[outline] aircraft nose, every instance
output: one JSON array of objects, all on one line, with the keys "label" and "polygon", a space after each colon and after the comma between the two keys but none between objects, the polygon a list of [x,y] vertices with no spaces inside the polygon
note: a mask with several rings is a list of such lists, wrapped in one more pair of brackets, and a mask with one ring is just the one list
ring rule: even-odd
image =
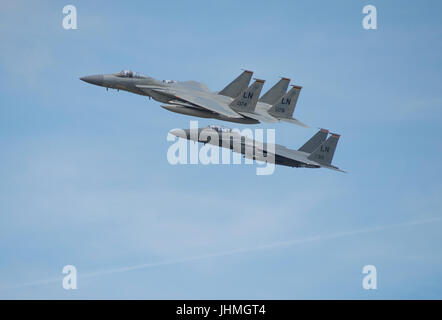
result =
[{"label": "aircraft nose", "polygon": [[103,85],[103,79],[104,79],[103,75],[92,75],[88,76],[82,77],[79,79],[85,82],[96,85],[101,86]]},{"label": "aircraft nose", "polygon": [[176,136],[179,137],[186,139],[187,139],[187,135],[185,131],[186,130],[178,129],[174,129],[170,131],[171,134]]}]

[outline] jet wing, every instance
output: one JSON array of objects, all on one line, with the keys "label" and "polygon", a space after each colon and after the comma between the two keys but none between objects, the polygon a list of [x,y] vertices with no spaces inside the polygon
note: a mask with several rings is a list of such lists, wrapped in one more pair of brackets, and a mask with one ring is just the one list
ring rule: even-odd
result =
[{"label": "jet wing", "polygon": [[218,113],[225,116],[233,118],[242,118],[244,117],[234,111],[227,105],[225,105],[215,100],[210,98],[210,96],[202,95],[194,95],[180,91],[176,91],[176,96],[181,99],[189,102],[209,110],[213,112]]},{"label": "jet wing", "polygon": [[147,89],[175,95],[178,98],[186,101],[211,111],[231,118],[242,118],[244,117],[234,111],[227,105],[221,103],[210,97],[210,93],[199,92],[194,94],[186,92],[177,88],[162,88],[154,87],[147,85],[137,85],[138,88],[143,89]]},{"label": "jet wing", "polygon": [[173,85],[177,87],[182,87],[187,89],[191,89],[201,91],[210,92],[210,91],[207,86],[203,83],[202,83],[195,81],[190,80],[188,81],[181,81],[174,84]]}]

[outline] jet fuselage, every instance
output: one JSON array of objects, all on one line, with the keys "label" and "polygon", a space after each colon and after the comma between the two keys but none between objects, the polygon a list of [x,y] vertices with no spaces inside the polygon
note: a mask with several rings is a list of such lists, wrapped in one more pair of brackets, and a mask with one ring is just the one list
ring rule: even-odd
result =
[{"label": "jet fuselage", "polygon": [[[174,95],[147,88],[140,89],[138,86],[151,86],[157,88],[167,89],[168,87],[176,85],[176,81],[159,81],[153,78],[147,76],[131,77],[124,77],[113,74],[103,74],[101,75],[93,75],[82,77],[79,80],[95,85],[118,90],[121,90],[137,94],[150,97],[159,102],[163,103],[167,103],[167,105],[162,105],[163,108],[169,111],[181,114],[186,115],[204,118],[209,118],[238,123],[247,124],[256,124],[260,122],[250,118],[230,118],[192,104],[187,103],[174,96]],[[224,103],[228,103],[232,101],[227,97],[219,96],[219,100]]]}]

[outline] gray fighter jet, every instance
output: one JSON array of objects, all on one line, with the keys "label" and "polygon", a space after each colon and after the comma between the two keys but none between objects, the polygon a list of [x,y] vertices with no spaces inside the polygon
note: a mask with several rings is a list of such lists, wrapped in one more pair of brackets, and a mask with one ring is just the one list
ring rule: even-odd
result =
[{"label": "gray fighter jet", "polygon": [[331,164],[333,157],[340,135],[333,133],[327,138],[329,131],[322,128],[298,150],[293,150],[277,144],[273,145],[257,141],[241,134],[236,131],[231,129],[212,125],[205,128],[185,129],[174,129],[169,132],[178,137],[194,141],[211,144],[217,146],[231,149],[234,152],[241,153],[247,158],[267,162],[271,162],[280,165],[292,167],[317,168],[321,167],[338,171],[346,172]]},{"label": "gray fighter jet", "polygon": [[292,117],[297,102],[301,87],[295,86],[286,93],[290,80],[284,77],[259,99],[264,80],[257,79],[249,86],[252,75],[251,71],[246,70],[220,92],[212,92],[202,83],[194,81],[187,81],[159,80],[130,71],[122,71],[115,74],[93,75],[79,78],[85,82],[111,89],[123,90],[152,98],[165,104],[161,106],[170,111],[187,115],[205,118],[212,118],[227,121],[246,124],[254,124],[262,122],[276,122],[283,121],[306,127],[308,126]]}]

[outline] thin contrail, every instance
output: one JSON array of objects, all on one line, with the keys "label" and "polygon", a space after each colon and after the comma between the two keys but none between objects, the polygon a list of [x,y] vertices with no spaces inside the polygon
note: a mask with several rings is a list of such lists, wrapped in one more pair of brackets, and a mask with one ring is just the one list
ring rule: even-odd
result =
[{"label": "thin contrail", "polygon": [[[147,263],[133,266],[129,266],[99,271],[86,273],[77,276],[80,278],[87,278],[104,275],[142,269],[146,268],[183,263],[211,258],[238,254],[251,252],[286,246],[293,246],[295,245],[318,241],[329,240],[367,233],[377,232],[402,227],[420,225],[429,223],[442,221],[442,217],[438,217],[436,218],[407,222],[403,223],[387,225],[361,229],[325,235],[314,236],[301,239],[277,242],[258,246],[251,248],[244,248],[202,255],[179,259],[161,261],[159,262]],[[14,285],[0,287],[1,290],[8,289],[19,288],[23,287],[48,284],[58,282],[62,280],[63,276],[59,277]]]}]

